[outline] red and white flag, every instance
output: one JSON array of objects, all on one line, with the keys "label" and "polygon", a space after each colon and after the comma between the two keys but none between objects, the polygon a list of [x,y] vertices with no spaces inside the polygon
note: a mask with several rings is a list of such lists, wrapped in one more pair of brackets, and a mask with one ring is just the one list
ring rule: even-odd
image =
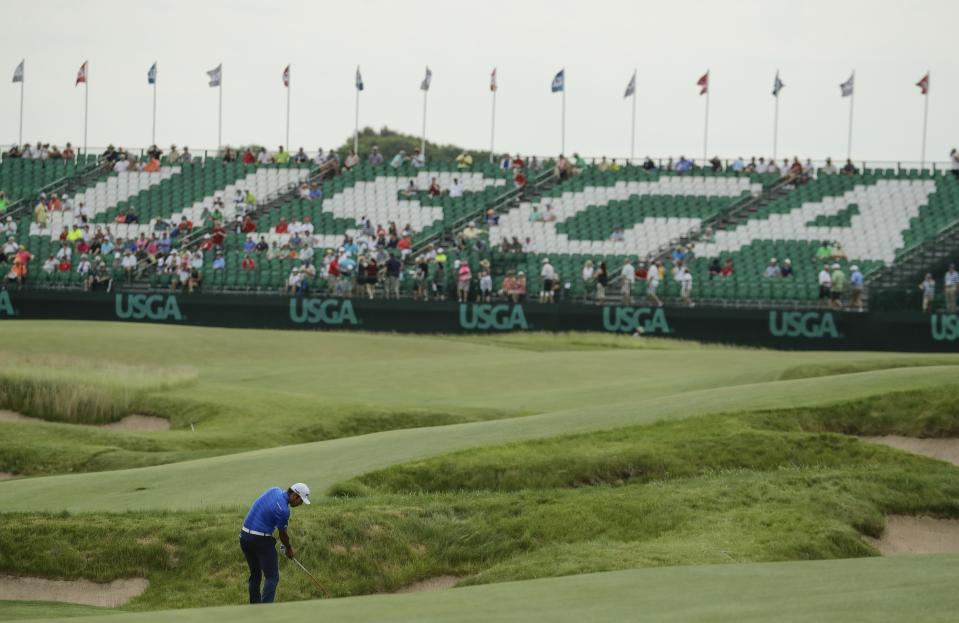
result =
[{"label": "red and white flag", "polygon": [[930,80],[929,73],[927,72],[916,85],[921,89],[921,94],[924,95],[928,94]]},{"label": "red and white flag", "polygon": [[497,79],[496,75],[498,69],[494,68],[491,74],[490,86],[490,90],[493,92],[497,91]]},{"label": "red and white flag", "polygon": [[709,72],[707,69],[707,72],[701,76],[698,80],[696,84],[701,87],[700,93],[698,94],[703,95],[708,92],[709,80]]},{"label": "red and white flag", "polygon": [[87,84],[87,73],[88,61],[85,61],[81,66],[78,72],[75,84],[75,87],[81,83]]},{"label": "red and white flag", "polygon": [[284,70],[282,76],[283,84],[285,87],[289,87],[290,75],[290,64]]}]

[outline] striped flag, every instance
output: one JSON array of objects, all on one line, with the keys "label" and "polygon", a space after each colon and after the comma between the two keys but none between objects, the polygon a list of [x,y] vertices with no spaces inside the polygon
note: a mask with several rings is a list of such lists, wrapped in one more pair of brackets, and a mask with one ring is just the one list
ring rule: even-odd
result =
[{"label": "striped flag", "polygon": [[627,86],[624,94],[624,98],[627,98],[635,93],[636,81],[636,73],[635,70]]},{"label": "striped flag", "polygon": [[428,91],[431,85],[432,73],[427,65],[425,73],[425,76],[422,82],[421,81],[420,89],[424,91]]},{"label": "striped flag", "polygon": [[357,91],[364,91],[364,84],[362,76],[360,70],[359,64],[356,69],[355,80],[355,86]]},{"label": "striped flag", "polygon": [[148,84],[156,84],[157,76],[157,63],[155,62],[148,71]]},{"label": "striped flag", "polygon": [[206,72],[209,78],[209,87],[217,87],[221,86],[222,74],[222,63],[215,68]]},{"label": "striped flag", "polygon": [[87,79],[88,61],[85,61],[81,66],[78,72],[75,84],[75,87],[81,83],[87,84]]},{"label": "striped flag", "polygon": [[282,79],[284,87],[289,87],[290,77],[290,65],[287,65],[282,74]]},{"label": "striped flag", "polygon": [[565,92],[565,69],[562,69],[556,74],[551,83],[551,92]]},{"label": "striped flag", "polygon": [[785,85],[781,80],[779,76],[779,72],[777,70],[774,81],[774,85],[772,93],[774,97],[778,97],[780,91]]},{"label": "striped flag", "polygon": [[924,95],[928,94],[929,89],[930,81],[929,73],[927,72],[916,85],[921,89],[921,94]]},{"label": "striped flag", "polygon": [[701,89],[699,94],[702,95],[706,94],[708,92],[709,84],[709,72],[707,69],[707,72],[701,76],[698,80],[696,84],[701,87]]},{"label": "striped flag", "polygon": [[853,95],[854,91],[854,71],[848,80],[840,84],[841,92],[841,97],[848,97]]},{"label": "striped flag", "polygon": [[25,60],[22,60],[20,64],[16,67],[13,76],[12,82],[14,83],[23,82],[24,78],[24,66]]},{"label": "striped flag", "polygon": [[497,85],[497,70],[495,67],[492,71],[490,81],[490,90],[493,92],[497,91],[498,86]]}]

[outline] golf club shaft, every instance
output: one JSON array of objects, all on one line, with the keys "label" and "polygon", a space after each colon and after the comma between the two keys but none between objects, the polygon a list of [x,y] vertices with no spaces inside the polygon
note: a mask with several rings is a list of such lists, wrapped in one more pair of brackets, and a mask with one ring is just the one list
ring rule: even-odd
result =
[{"label": "golf club shaft", "polygon": [[327,592],[315,577],[299,560],[295,558],[290,558],[295,563],[308,575],[324,596],[328,597],[329,595]]}]

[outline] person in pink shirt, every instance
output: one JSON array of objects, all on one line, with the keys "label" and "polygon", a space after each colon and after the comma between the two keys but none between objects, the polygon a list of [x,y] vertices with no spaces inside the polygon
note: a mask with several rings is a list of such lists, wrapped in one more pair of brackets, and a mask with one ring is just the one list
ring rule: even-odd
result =
[{"label": "person in pink shirt", "polygon": [[457,273],[457,286],[458,298],[460,303],[465,303],[467,302],[472,274],[468,262],[464,261],[460,263]]}]

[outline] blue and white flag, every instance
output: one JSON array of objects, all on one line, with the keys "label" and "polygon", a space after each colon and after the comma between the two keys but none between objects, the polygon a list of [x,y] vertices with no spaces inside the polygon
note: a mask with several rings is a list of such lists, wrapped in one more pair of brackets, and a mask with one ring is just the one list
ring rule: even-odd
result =
[{"label": "blue and white flag", "polygon": [[635,93],[636,81],[636,73],[635,70],[627,86],[624,94],[624,98],[628,98]]},{"label": "blue and white flag", "polygon": [[430,87],[432,77],[432,73],[428,66],[426,68],[425,76],[422,82],[421,81],[420,89],[424,91],[428,91]]},{"label": "blue and white flag", "polygon": [[148,84],[156,84],[157,74],[157,63],[155,62],[150,68],[148,72]]},{"label": "blue and white flag", "polygon": [[773,89],[772,94],[774,97],[778,97],[780,91],[785,85],[781,80],[779,76],[779,72],[777,71],[775,76]]},{"label": "blue and white flag", "polygon": [[355,80],[355,86],[357,91],[364,91],[364,83],[361,74],[359,65],[356,69]]},{"label": "blue and white flag", "polygon": [[16,67],[13,76],[12,82],[14,83],[23,82],[24,78],[24,66],[25,60],[22,60],[20,64]]},{"label": "blue and white flag", "polygon": [[848,80],[840,84],[841,92],[841,97],[848,97],[853,95],[854,91],[854,71]]},{"label": "blue and white flag", "polygon": [[561,69],[556,75],[553,79],[551,85],[551,92],[563,92],[565,89],[565,69]]},{"label": "blue and white flag", "polygon": [[221,86],[222,72],[222,63],[215,68],[211,70],[207,71],[209,79],[209,87],[217,87]]}]

